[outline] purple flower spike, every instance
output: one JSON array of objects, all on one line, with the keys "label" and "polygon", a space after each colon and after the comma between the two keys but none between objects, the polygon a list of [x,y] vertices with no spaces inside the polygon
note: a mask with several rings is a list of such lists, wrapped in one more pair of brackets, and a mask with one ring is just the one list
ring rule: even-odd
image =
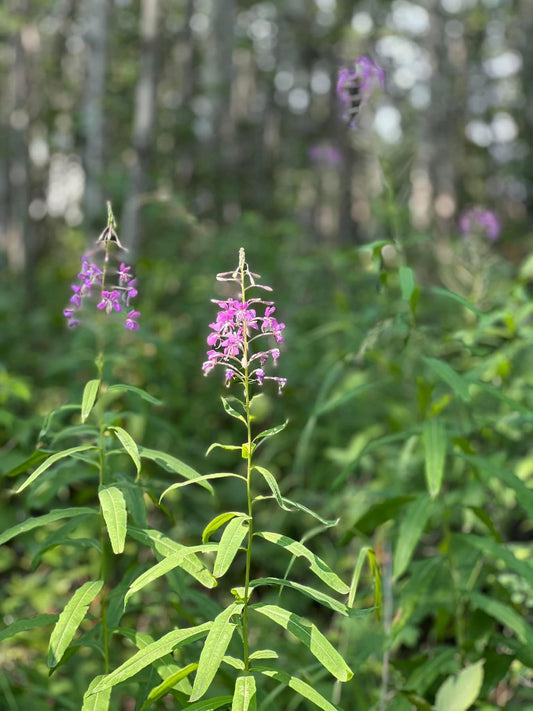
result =
[{"label": "purple flower spike", "polygon": [[[247,291],[252,288],[261,288],[271,292],[269,287],[257,283],[258,275],[250,272],[245,261],[244,249],[239,252],[239,267],[233,272],[227,272],[217,275],[218,281],[232,281],[238,284],[240,293],[238,297],[225,300],[212,300],[219,308],[216,320],[209,325],[211,331],[207,337],[207,343],[211,348],[207,352],[207,359],[201,368],[206,376],[216,365],[225,366],[225,381],[228,386],[234,380],[262,385],[265,380],[276,380],[279,391],[286,383],[285,379],[266,375],[263,367],[271,357],[274,366],[281,353],[278,348],[255,346],[262,339],[272,339],[278,343],[283,342],[282,332],[286,326],[274,317],[275,307],[273,303],[259,298],[247,298]],[[251,365],[257,362],[262,367],[256,368]]]},{"label": "purple flower spike", "polygon": [[476,234],[480,234],[486,238],[489,242],[495,242],[499,237],[501,230],[500,221],[493,211],[477,208],[472,208],[463,212],[459,220],[459,228],[464,238]]},{"label": "purple flower spike", "polygon": [[351,127],[355,127],[355,120],[362,105],[367,103],[374,90],[378,88],[383,89],[385,81],[384,70],[367,56],[361,55],[354,61],[354,69],[340,68],[336,89],[336,93],[345,107],[345,117],[349,122]]},{"label": "purple flower spike", "polygon": [[[108,225],[92,249],[81,257],[81,269],[77,276],[78,282],[72,285],[72,295],[68,306],[64,309],[63,313],[70,328],[80,324],[80,314],[84,303],[91,301],[99,311],[104,312],[106,316],[115,313],[123,314],[125,328],[134,331],[138,330],[139,326],[136,320],[140,315],[138,311],[131,309],[130,301],[137,296],[137,281],[131,273],[131,267],[122,262],[115,266],[118,261],[116,251],[125,249],[120,243],[112,226]],[[110,206],[108,205],[109,214],[113,220]]]}]

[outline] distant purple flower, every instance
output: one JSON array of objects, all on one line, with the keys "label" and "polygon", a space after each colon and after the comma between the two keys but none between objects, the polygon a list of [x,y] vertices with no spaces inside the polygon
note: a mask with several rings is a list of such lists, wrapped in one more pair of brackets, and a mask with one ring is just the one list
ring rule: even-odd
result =
[{"label": "distant purple flower", "polygon": [[366,104],[375,88],[384,89],[385,71],[367,56],[361,55],[355,60],[353,70],[343,67],[339,72],[336,90],[337,95],[345,107],[345,117],[353,128],[361,105]]},{"label": "distant purple flower", "polygon": [[261,288],[270,292],[271,288],[255,282],[259,275],[250,272],[244,260],[244,249],[239,254],[239,268],[233,272],[227,272],[217,275],[218,280],[236,282],[240,288],[240,298],[230,298],[226,300],[212,300],[219,308],[215,321],[209,324],[211,331],[207,337],[207,344],[212,347],[207,352],[207,360],[203,363],[202,370],[206,376],[217,364],[225,367],[225,381],[228,386],[234,380],[262,385],[265,380],[272,380],[277,382],[280,393],[287,379],[266,375],[263,366],[270,360],[274,366],[280,354],[279,348],[265,348],[263,344],[257,351],[254,347],[261,339],[272,338],[278,343],[282,343],[285,324],[278,322],[274,316],[275,308],[273,302],[263,300],[259,298],[247,298],[243,300],[243,295],[251,288]]},{"label": "distant purple flower", "polygon": [[311,147],[308,152],[309,157],[314,163],[334,166],[339,166],[342,162],[342,154],[336,147],[328,144],[318,144]]},{"label": "distant purple flower", "polygon": [[115,313],[121,313],[125,315],[125,327],[129,330],[138,330],[139,326],[136,319],[141,315],[138,311],[130,309],[130,300],[137,296],[136,280],[131,273],[131,267],[122,262],[115,268],[111,265],[116,259],[116,251],[125,249],[120,243],[114,230],[108,227],[103,232],[92,249],[81,257],[81,269],[77,276],[78,281],[71,286],[73,292],[68,306],[64,309],[63,314],[67,320],[69,327],[76,327],[80,322],[79,313],[84,303],[96,300],[96,308],[108,315]]},{"label": "distant purple flower", "polygon": [[489,242],[494,242],[498,239],[501,229],[500,221],[493,211],[476,208],[472,208],[463,212],[459,219],[459,228],[465,238],[474,234],[482,234]]}]

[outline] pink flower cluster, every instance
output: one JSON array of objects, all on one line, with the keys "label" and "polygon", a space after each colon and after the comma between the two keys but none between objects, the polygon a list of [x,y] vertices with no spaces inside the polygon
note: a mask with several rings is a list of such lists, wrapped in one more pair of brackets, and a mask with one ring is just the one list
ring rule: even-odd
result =
[{"label": "pink flower cluster", "polygon": [[467,237],[474,234],[482,234],[488,241],[493,242],[498,239],[501,229],[500,221],[494,212],[490,210],[478,208],[470,208],[462,213],[459,219],[459,228],[464,237]]},{"label": "pink flower cluster", "polygon": [[353,128],[360,107],[368,101],[374,89],[379,88],[383,89],[385,82],[385,74],[383,69],[370,58],[364,55],[356,57],[352,70],[343,66],[339,72],[336,88],[337,95],[345,107],[345,117]]},{"label": "pink flower cluster", "polygon": [[[141,313],[130,307],[130,300],[137,296],[136,280],[131,275],[131,268],[122,262],[118,270],[113,271],[109,268],[108,261],[109,254],[103,242],[99,242],[95,251],[81,257],[82,268],[78,275],[78,283],[73,284],[71,288],[73,292],[68,307],[64,309],[63,314],[67,319],[68,326],[72,328],[80,324],[79,313],[83,303],[92,297],[96,291],[98,302],[95,307],[109,315],[113,312],[125,313],[125,327],[130,330],[136,331],[139,327],[137,320]],[[90,260],[95,252],[100,252],[105,249],[104,264],[102,268]],[[110,274],[114,274],[113,284],[109,285],[106,282]]]},{"label": "pink flower cluster", "polygon": [[[216,365],[225,366],[225,379],[227,386],[234,379],[244,383],[246,379],[251,383],[262,385],[265,380],[272,380],[277,383],[280,393],[286,382],[285,378],[266,375],[264,367],[270,359],[275,366],[280,355],[280,351],[278,347],[263,348],[254,352],[253,344],[268,337],[278,343],[282,343],[285,324],[279,322],[274,315],[276,309],[273,303],[259,298],[241,299],[230,298],[226,300],[211,300],[220,307],[215,321],[209,325],[211,330],[207,338],[208,345],[212,347],[207,353],[207,359],[201,368],[206,376]],[[254,278],[258,276],[248,271],[244,272],[252,281],[248,287],[244,288],[238,271],[219,274],[216,278],[222,281],[235,281],[240,284],[243,293],[252,286],[270,290],[270,288],[256,284]],[[258,307],[264,307],[263,315],[258,314]]]}]

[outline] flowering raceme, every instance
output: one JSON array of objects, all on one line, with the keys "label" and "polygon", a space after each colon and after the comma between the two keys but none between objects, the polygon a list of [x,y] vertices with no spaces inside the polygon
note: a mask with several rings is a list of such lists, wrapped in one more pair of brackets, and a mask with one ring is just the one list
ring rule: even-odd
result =
[{"label": "flowering raceme", "polygon": [[125,251],[118,238],[113,226],[114,220],[111,213],[111,220],[98,239],[94,248],[81,257],[81,271],[77,274],[78,282],[72,285],[73,294],[68,307],[64,309],[63,314],[67,318],[68,326],[72,328],[80,323],[80,312],[83,304],[96,296],[97,301],[96,308],[108,315],[114,312],[123,314],[125,318],[125,327],[129,330],[137,331],[139,327],[137,320],[141,313],[131,307],[130,302],[138,293],[136,285],[136,280],[131,273],[131,267],[122,262],[115,269],[112,264],[116,257],[113,253],[117,248]]},{"label": "flowering raceme", "polygon": [[345,107],[345,118],[349,120],[350,126],[355,127],[355,120],[362,104],[367,103],[374,89],[379,88],[383,89],[385,80],[384,70],[376,64],[373,60],[366,56],[360,55],[355,59],[353,71],[345,67],[340,70],[336,88],[337,95]]},{"label": "flowering raceme", "polygon": [[493,242],[498,239],[501,229],[500,221],[494,212],[485,209],[475,208],[470,208],[462,213],[459,219],[459,228],[464,237],[467,237],[476,234],[480,234],[485,237],[488,241]]},{"label": "flowering raceme", "polygon": [[[280,393],[287,379],[266,374],[264,368],[270,361],[275,366],[280,355],[280,348],[262,346],[262,350],[252,348],[252,344],[264,343],[266,338],[278,344],[282,343],[285,324],[279,322],[274,315],[276,310],[273,302],[257,298],[250,298],[245,294],[251,287],[271,291],[270,287],[256,283],[259,275],[250,272],[246,263],[244,249],[239,251],[239,267],[234,271],[217,274],[217,280],[237,283],[240,288],[240,296],[224,300],[212,300],[219,308],[215,321],[209,325],[211,330],[207,338],[208,345],[212,347],[207,353],[207,359],[201,368],[206,376],[216,365],[222,365],[225,369],[225,381],[228,386],[233,379],[243,383],[255,383],[262,385],[265,380],[272,380],[277,383]],[[264,315],[258,314],[260,309]]]}]

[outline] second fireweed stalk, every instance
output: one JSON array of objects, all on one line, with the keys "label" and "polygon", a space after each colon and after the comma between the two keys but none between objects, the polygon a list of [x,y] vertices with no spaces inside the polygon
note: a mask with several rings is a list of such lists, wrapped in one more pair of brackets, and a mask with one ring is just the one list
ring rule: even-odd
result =
[{"label": "second fireweed stalk", "polygon": [[[268,292],[272,291],[271,287],[256,282],[261,276],[250,271],[246,262],[245,251],[242,247],[239,251],[239,263],[236,271],[219,273],[216,280],[237,283],[240,291],[239,298],[230,298],[224,301],[213,300],[220,308],[215,321],[210,324],[211,332],[207,339],[207,344],[214,347],[207,352],[208,360],[201,366],[206,376],[217,364],[225,367],[225,381],[228,386],[235,380],[243,385],[243,416],[239,416],[246,428],[246,442],[242,447],[242,455],[247,461],[246,483],[247,487],[248,530],[242,624],[245,671],[249,670],[248,614],[253,523],[251,481],[253,452],[256,446],[253,442],[251,425],[253,417],[251,413],[252,385],[262,386],[266,380],[277,382],[279,394],[287,382],[285,378],[265,374],[264,367],[271,364],[275,366],[280,355],[279,349],[270,343],[265,347],[265,338],[277,344],[283,342],[284,323],[278,322],[274,315],[276,309],[273,302],[256,297],[250,298],[246,293],[252,289],[261,289]],[[262,344],[256,351],[253,345],[258,343]],[[264,315],[258,314],[260,308]]]}]

